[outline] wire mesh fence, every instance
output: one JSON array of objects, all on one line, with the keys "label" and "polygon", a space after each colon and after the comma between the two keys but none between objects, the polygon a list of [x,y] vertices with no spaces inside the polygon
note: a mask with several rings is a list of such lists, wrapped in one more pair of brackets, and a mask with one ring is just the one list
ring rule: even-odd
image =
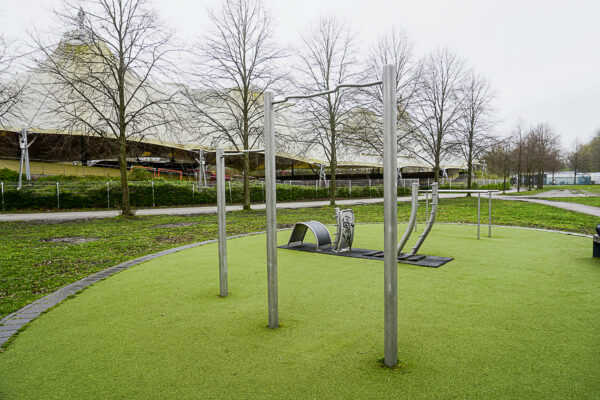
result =
[{"label": "wire mesh fence", "polygon": [[[2,211],[35,209],[36,210],[71,209],[89,208],[96,209],[120,208],[122,196],[122,189],[119,181],[81,181],[53,182],[25,182],[19,190],[17,182],[0,182],[0,194]],[[182,181],[153,181],[129,181],[128,186],[131,206],[135,208],[216,204],[216,182],[210,182],[205,186],[200,186],[196,182]],[[314,180],[312,181],[277,181],[277,201],[317,200],[330,198],[330,182]],[[363,198],[383,196],[383,184],[381,180],[337,180],[336,185],[336,198]],[[244,199],[243,182],[235,180],[226,181],[226,199],[228,203],[241,203]],[[249,187],[250,202],[264,202],[266,197],[264,181],[252,181]],[[410,191],[410,185],[414,180],[405,179],[398,182],[398,195],[407,195]]]}]

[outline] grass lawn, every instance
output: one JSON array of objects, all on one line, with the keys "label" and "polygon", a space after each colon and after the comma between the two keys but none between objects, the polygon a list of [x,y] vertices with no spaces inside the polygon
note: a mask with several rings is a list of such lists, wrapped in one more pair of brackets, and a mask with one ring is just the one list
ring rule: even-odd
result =
[{"label": "grass lawn", "polygon": [[[399,264],[399,341],[400,367],[392,371],[378,364],[383,354],[383,262],[279,250],[279,291],[281,328],[269,331],[267,324],[264,234],[229,241],[229,298],[218,298],[217,244],[202,246],[141,264],[100,282],[37,319],[0,355],[0,398],[14,399],[155,398],[223,398],[324,399],[328,398],[487,399],[597,399],[600,392],[600,295],[600,262],[591,257],[590,239],[514,228],[495,228],[493,239],[475,240],[472,226],[437,225],[422,250],[425,254],[452,256],[455,260],[438,269]],[[354,245],[365,248],[381,248],[383,239],[382,225],[358,225]],[[279,244],[286,242],[290,232],[279,232]]]},{"label": "grass lawn", "polygon": [[[65,222],[0,222],[0,246],[2,253],[0,260],[0,318],[41,297],[67,284],[118,263],[165,249],[214,238],[217,234],[216,215],[198,215],[194,216],[163,216],[103,219]],[[493,200],[493,224],[528,226],[592,234],[598,220],[591,216],[537,204]],[[441,199],[437,222],[475,223],[477,219],[476,198]],[[327,223],[335,223],[333,207],[278,210],[278,222],[281,227],[290,226],[295,222],[315,219]],[[228,235],[265,230],[265,211],[233,212],[228,214]],[[383,221],[383,204],[353,206],[357,223],[377,223]],[[399,221],[407,221],[410,213],[410,204],[401,202],[398,207]],[[52,241],[58,238],[80,238],[97,240],[78,244]],[[482,223],[487,223],[487,200],[482,199]],[[422,222],[425,210],[420,209]],[[486,227],[482,227],[482,234],[486,233]]]},{"label": "grass lawn", "polygon": [[[583,193],[588,192],[596,194],[600,194],[600,185],[545,185],[543,189],[537,189],[529,191],[522,187],[522,191],[518,193],[507,193],[507,195],[517,196],[521,196],[523,195],[527,196],[542,193],[553,190],[570,190],[574,191],[578,193]],[[512,187],[516,189],[516,186]]]},{"label": "grass lawn", "polygon": [[570,202],[587,205],[591,206],[600,207],[600,196],[595,196],[593,197],[576,197],[554,198],[543,198],[546,200],[555,201]]}]

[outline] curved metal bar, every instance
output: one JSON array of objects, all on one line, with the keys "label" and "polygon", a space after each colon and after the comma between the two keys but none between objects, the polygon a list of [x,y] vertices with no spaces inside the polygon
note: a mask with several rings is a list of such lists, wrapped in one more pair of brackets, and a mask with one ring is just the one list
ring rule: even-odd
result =
[{"label": "curved metal bar", "polygon": [[411,212],[409,220],[408,225],[402,237],[397,246],[397,254],[400,255],[404,246],[408,240],[410,236],[415,225],[417,219],[418,203],[418,194],[419,184],[413,182],[412,187],[412,199]]},{"label": "curved metal bar", "polygon": [[383,84],[381,80],[380,81],[362,84],[342,84],[331,90],[322,92],[315,93],[307,95],[293,95],[285,97],[282,99],[273,101],[272,104],[277,104],[284,103],[292,99],[304,99],[311,98],[334,93],[338,91],[342,88],[358,88],[374,86]]},{"label": "curved metal bar", "polygon": [[436,216],[438,207],[439,198],[438,187],[438,183],[432,183],[432,205],[430,217],[426,224],[425,229],[419,237],[416,243],[412,249],[409,255],[415,255],[425,240],[427,236],[431,230],[435,221]]}]

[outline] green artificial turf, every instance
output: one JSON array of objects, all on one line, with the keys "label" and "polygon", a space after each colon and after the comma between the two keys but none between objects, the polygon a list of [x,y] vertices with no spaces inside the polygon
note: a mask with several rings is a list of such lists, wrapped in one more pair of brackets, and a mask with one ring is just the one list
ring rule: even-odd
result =
[{"label": "green artificial turf", "polygon": [[[100,398],[179,399],[242,399],[246,398],[301,399],[358,398],[455,399],[594,399],[600,392],[600,261],[591,257],[591,238],[511,228],[493,228],[493,239],[476,240],[474,226],[436,225],[421,253],[456,257],[454,261],[438,269],[399,264],[399,343],[400,367],[391,371],[377,363],[383,355],[383,262],[278,250],[280,317],[282,327],[273,331],[267,328],[265,239],[264,234],[228,241],[230,297],[218,298],[217,244],[203,246],[141,264],[96,284],[31,323],[0,356],[0,399],[77,399]],[[383,232],[381,225],[356,225],[355,247],[381,249]],[[290,231],[279,232],[280,245],[286,242]]]},{"label": "green artificial turf", "polygon": [[[187,244],[216,238],[217,230],[216,215],[196,215],[192,216],[153,216],[61,222],[38,221],[34,222],[0,222],[0,318],[65,285],[121,262],[162,250]],[[494,224],[526,226],[592,234],[597,223],[596,217],[538,204],[510,201],[493,200],[492,212]],[[436,222],[477,223],[476,197],[464,198],[441,199]],[[299,221],[316,220],[326,223],[335,223],[334,207],[326,207],[278,210],[277,215],[279,227],[288,227]],[[265,210],[230,212],[227,216],[227,231],[229,235],[265,230]],[[383,204],[352,205],[358,223],[379,223],[383,221]],[[98,240],[77,244],[54,242],[49,240],[65,237],[92,238]],[[410,203],[398,203],[398,221],[408,221],[410,212]],[[487,199],[482,198],[481,221],[487,223]],[[419,209],[420,224],[424,219],[424,206]]]}]

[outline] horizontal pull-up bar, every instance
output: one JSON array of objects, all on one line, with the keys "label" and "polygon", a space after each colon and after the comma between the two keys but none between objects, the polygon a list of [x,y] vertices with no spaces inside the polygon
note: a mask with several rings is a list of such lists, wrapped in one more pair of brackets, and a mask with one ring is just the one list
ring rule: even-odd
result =
[{"label": "horizontal pull-up bar", "polygon": [[[439,193],[496,193],[500,191],[498,190],[484,190],[486,189],[480,190],[461,190],[459,189],[455,190],[449,189],[451,190],[438,190]],[[433,191],[431,190],[419,190],[420,193],[430,193]]]},{"label": "horizontal pull-up bar", "polygon": [[382,81],[380,81],[362,84],[342,84],[331,90],[322,92],[315,93],[307,95],[296,95],[288,96],[283,99],[279,100],[274,100],[271,104],[277,104],[286,102],[292,99],[304,99],[311,98],[334,93],[338,91],[342,88],[358,88],[374,86],[383,84]]},{"label": "horizontal pull-up bar", "polygon": [[230,153],[223,153],[222,157],[229,156],[233,156],[242,155],[245,153],[264,152],[264,149],[251,149],[247,150],[243,150],[238,152]]}]

